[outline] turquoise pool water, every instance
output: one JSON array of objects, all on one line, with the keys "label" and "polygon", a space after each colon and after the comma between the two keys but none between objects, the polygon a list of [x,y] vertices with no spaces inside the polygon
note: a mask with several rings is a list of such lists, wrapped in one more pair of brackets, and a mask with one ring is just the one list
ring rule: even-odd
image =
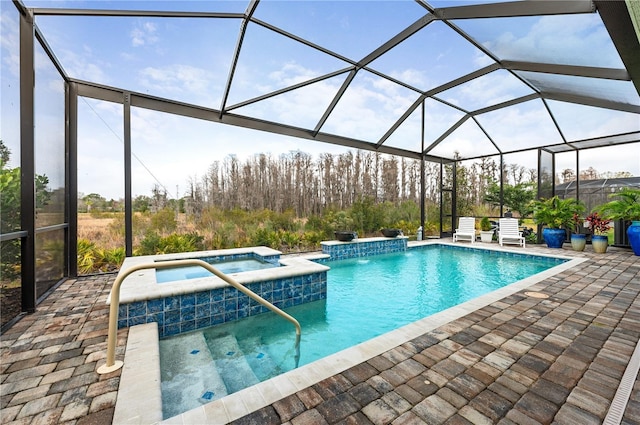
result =
[{"label": "turquoise pool water", "polygon": [[[299,366],[306,364],[438,312],[560,264],[563,260],[512,254],[508,255],[480,250],[433,246],[397,253],[325,263],[332,268],[328,273],[327,299],[290,308],[285,310],[300,321],[302,329]],[[243,389],[296,367],[295,333],[292,324],[270,312],[261,315],[160,341],[163,409],[166,419],[203,403]],[[192,385],[190,397],[185,394],[185,381]],[[201,366],[190,365],[191,359]],[[205,379],[193,376],[208,375]]]},{"label": "turquoise pool water", "polygon": [[[225,274],[235,273],[266,269],[280,266],[277,264],[252,258],[244,259],[217,261],[206,261]],[[213,276],[210,272],[199,266],[189,266],[187,267],[182,267],[166,269],[160,269],[156,270],[156,277],[157,283],[163,283],[181,280],[185,280]]]}]

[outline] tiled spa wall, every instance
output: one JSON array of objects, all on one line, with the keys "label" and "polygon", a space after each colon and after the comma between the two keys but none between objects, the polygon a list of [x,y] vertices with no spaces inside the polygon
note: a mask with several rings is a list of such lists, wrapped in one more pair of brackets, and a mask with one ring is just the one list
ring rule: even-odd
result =
[{"label": "tiled spa wall", "polygon": [[401,252],[406,251],[408,237],[398,237],[396,238],[379,238],[357,239],[350,242],[344,242],[330,241],[321,243],[323,253],[330,256],[326,261],[340,260],[345,259],[396,252]]},{"label": "tiled spa wall", "polygon": [[[270,311],[266,308],[231,286],[194,293],[136,302],[120,305],[118,325],[119,328],[157,321],[160,337],[165,337],[232,321]],[[247,288],[256,293],[279,308],[285,308],[326,298],[327,290],[327,271],[247,284]]]}]

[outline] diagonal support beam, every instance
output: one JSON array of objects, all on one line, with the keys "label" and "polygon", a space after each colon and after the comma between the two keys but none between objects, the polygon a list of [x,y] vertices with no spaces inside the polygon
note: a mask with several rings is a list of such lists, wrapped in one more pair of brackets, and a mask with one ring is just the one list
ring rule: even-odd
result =
[{"label": "diagonal support beam", "polygon": [[640,93],[640,36],[635,29],[630,14],[625,1],[608,1],[596,0],[595,3],[599,13],[622,60],[639,95]]},{"label": "diagonal support beam", "polygon": [[408,38],[419,31],[430,23],[435,20],[435,16],[428,14],[415,22],[375,50],[360,61],[358,65],[364,67]]},{"label": "diagonal support beam", "polygon": [[521,1],[483,4],[442,8],[435,9],[434,14],[442,19],[463,19],[486,18],[509,17],[536,16],[566,14],[592,13],[595,11],[594,6],[591,0],[557,0],[553,1]]},{"label": "diagonal support beam", "polygon": [[356,76],[357,70],[353,69],[349,74],[343,83],[338,92],[334,97],[334,98],[317,124],[314,130],[314,134],[318,134],[318,133],[327,120],[332,111],[334,110],[337,104],[353,80]]},{"label": "diagonal support beam", "polygon": [[472,116],[468,114],[464,116],[437,139],[423,151],[423,154],[427,154],[428,152],[432,150],[452,133],[468,120]]},{"label": "diagonal support beam", "polygon": [[501,66],[508,70],[535,72],[553,74],[605,79],[627,81],[631,79],[626,69],[610,68],[583,66],[564,65],[558,64],[512,61],[501,61]]},{"label": "diagonal support beam", "polygon": [[626,103],[611,101],[599,98],[594,98],[594,97],[575,94],[570,94],[558,92],[552,92],[546,91],[540,93],[543,98],[547,99],[579,104],[596,107],[609,109],[633,113],[640,114],[640,106],[633,105]]}]

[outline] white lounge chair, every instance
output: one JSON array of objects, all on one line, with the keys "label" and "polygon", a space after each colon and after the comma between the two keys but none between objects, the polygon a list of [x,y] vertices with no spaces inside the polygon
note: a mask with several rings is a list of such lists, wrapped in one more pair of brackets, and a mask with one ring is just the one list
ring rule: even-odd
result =
[{"label": "white lounge chair", "polygon": [[461,240],[468,240],[472,243],[474,243],[476,238],[475,221],[475,217],[459,217],[459,225],[454,234],[453,235],[453,243]]},{"label": "white lounge chair", "polygon": [[515,244],[525,247],[525,239],[522,235],[522,232],[519,231],[518,222],[517,218],[499,218],[499,225],[498,240],[500,245],[503,246],[504,243]]}]

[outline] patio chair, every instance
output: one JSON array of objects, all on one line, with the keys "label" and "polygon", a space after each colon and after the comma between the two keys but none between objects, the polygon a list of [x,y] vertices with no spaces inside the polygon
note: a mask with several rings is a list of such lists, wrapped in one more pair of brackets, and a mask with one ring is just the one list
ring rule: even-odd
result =
[{"label": "patio chair", "polygon": [[504,243],[515,244],[525,247],[525,239],[522,235],[522,232],[519,231],[518,222],[517,218],[499,218],[499,227],[498,240],[500,245],[503,246]]},{"label": "patio chair", "polygon": [[453,243],[461,240],[468,240],[472,243],[474,243],[476,238],[475,223],[475,217],[459,217],[459,225],[458,227],[453,235]]}]

